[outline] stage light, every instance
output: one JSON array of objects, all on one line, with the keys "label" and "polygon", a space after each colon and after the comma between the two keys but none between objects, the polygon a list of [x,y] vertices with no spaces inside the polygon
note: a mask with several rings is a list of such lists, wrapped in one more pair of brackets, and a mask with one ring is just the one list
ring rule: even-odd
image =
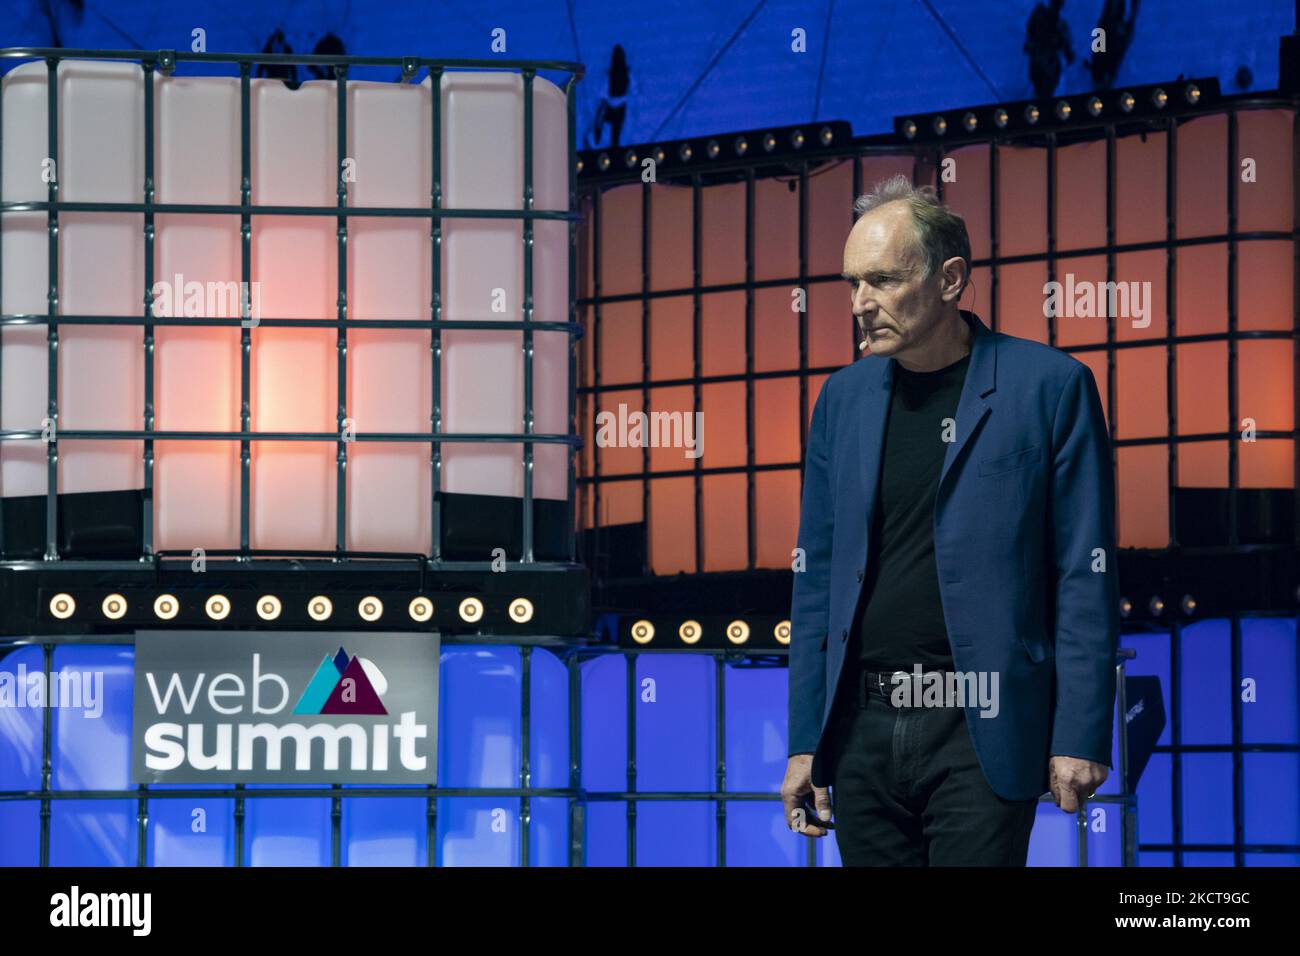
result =
[{"label": "stage light", "polygon": [[1064,121],[1068,120],[1072,112],[1072,108],[1067,100],[1062,99],[1058,101],[1055,107],[1056,114],[1059,120]]},{"label": "stage light", "polygon": [[576,161],[576,171],[579,175],[583,172],[584,166],[584,162],[583,157],[579,156]]},{"label": "stage light", "polygon": [[997,108],[994,113],[994,123],[999,128],[1004,128],[1008,125],[1009,119],[1009,115],[1006,109],[1002,108]]},{"label": "stage light", "polygon": [[651,622],[647,620],[638,620],[631,626],[631,636],[634,641],[639,644],[648,644],[654,639],[655,629]]},{"label": "stage light", "polygon": [[101,605],[101,610],[105,617],[111,620],[116,620],[120,619],[125,615],[127,608],[127,603],[124,597],[119,594],[113,593],[104,598]]},{"label": "stage light", "polygon": [[720,145],[716,139],[712,139],[707,142],[706,150],[707,154],[710,159],[716,159],[720,153]]},{"label": "stage light", "polygon": [[963,117],[963,126],[966,131],[971,133],[975,132],[978,127],[978,118],[973,112],[967,111]]},{"label": "stage light", "polygon": [[459,604],[459,613],[461,618],[468,623],[474,623],[480,620],[483,614],[484,608],[482,602],[478,598],[472,597],[467,597]]},{"label": "stage light", "polygon": [[260,618],[267,621],[271,621],[275,620],[280,616],[282,609],[282,604],[279,598],[273,595],[263,595],[258,600],[256,606],[257,613]]},{"label": "stage light", "polygon": [[774,150],[777,144],[777,139],[775,133],[769,132],[764,135],[762,142],[763,147],[766,152],[770,152]]},{"label": "stage light", "polygon": [[1129,617],[1132,612],[1132,603],[1130,599],[1126,597],[1122,597],[1119,603],[1119,610],[1121,617]]},{"label": "stage light", "polygon": [[229,601],[224,595],[216,594],[209,597],[205,604],[205,610],[208,616],[213,620],[219,621],[224,619],[228,616],[231,606]]},{"label": "stage light", "polygon": [[828,147],[832,144],[834,137],[834,133],[831,127],[827,126],[823,126],[819,132],[819,140],[823,146]]},{"label": "stage light", "polygon": [[1189,83],[1184,89],[1184,95],[1187,102],[1194,105],[1201,99],[1201,91],[1198,85],[1194,83]]},{"label": "stage light", "polygon": [[1104,106],[1103,102],[1100,97],[1094,95],[1088,99],[1088,108],[1089,112],[1093,117],[1097,117],[1103,112]]},{"label": "stage light", "polygon": [[534,612],[534,607],[531,601],[526,598],[521,597],[513,600],[509,605],[508,612],[510,619],[516,623],[526,623],[532,619]]},{"label": "stage light", "polygon": [[322,622],[328,620],[332,613],[332,601],[327,597],[323,595],[317,595],[309,600],[307,609],[310,617],[317,622]]},{"label": "stage light", "polygon": [[732,621],[727,627],[726,636],[731,643],[738,645],[743,644],[749,639],[750,631],[748,624],[741,620]]},{"label": "stage light", "polygon": [[747,152],[748,144],[746,137],[742,136],[737,137],[734,143],[734,148],[737,155],[742,157]]},{"label": "stage light", "polygon": [[692,146],[688,143],[681,143],[678,149],[678,153],[679,159],[685,162],[689,161],[692,157],[693,153]]},{"label": "stage light", "polygon": [[381,600],[375,596],[367,596],[362,598],[358,605],[358,614],[365,622],[374,622],[380,619],[383,613],[383,605]]},{"label": "stage light", "polygon": [[1152,91],[1151,98],[1153,104],[1159,109],[1163,109],[1167,104],[1168,100],[1168,96],[1163,88],[1158,87]]},{"label": "stage light", "polygon": [[790,641],[791,622],[787,620],[781,620],[774,628],[773,634],[776,641],[783,645],[788,645]]},{"label": "stage light", "polygon": [[1136,103],[1136,99],[1132,93],[1127,90],[1120,94],[1119,103],[1122,110],[1127,113],[1133,110]]},{"label": "stage light", "polygon": [[791,145],[796,149],[802,148],[805,142],[805,134],[799,129],[791,131],[790,138]]},{"label": "stage light", "polygon": [[408,606],[408,613],[411,619],[419,623],[423,623],[429,621],[434,613],[434,605],[427,597],[417,596],[411,600]]},{"label": "stage light", "polygon": [[947,125],[945,117],[941,115],[936,115],[932,121],[932,130],[938,135],[943,135],[946,133]]},{"label": "stage light", "polygon": [[1181,600],[1181,610],[1184,615],[1191,616],[1195,613],[1197,605],[1195,598],[1190,595],[1184,595]]},{"label": "stage light", "polygon": [[633,149],[628,149],[625,153],[624,158],[625,164],[628,168],[632,168],[636,166],[638,159],[637,152]]},{"label": "stage light", "polygon": [[656,164],[661,164],[665,162],[666,158],[666,152],[662,146],[656,146],[652,154]]},{"label": "stage light", "polygon": [[598,156],[598,166],[601,171],[606,171],[610,168],[611,162],[609,155],[603,152]]},{"label": "stage light", "polygon": [[693,620],[686,620],[679,627],[679,636],[682,641],[687,644],[692,645],[698,642],[702,635],[702,630],[698,622]]},{"label": "stage light", "polygon": [[910,139],[914,139],[917,134],[918,129],[916,123],[912,120],[908,119],[902,125],[903,131],[906,138]]},{"label": "stage light", "polygon": [[51,615],[60,620],[65,620],[71,617],[75,613],[76,603],[72,596],[66,593],[59,593],[52,597],[50,601],[49,607]]},{"label": "stage light", "polygon": [[154,612],[159,619],[166,620],[170,620],[175,618],[179,610],[179,603],[176,597],[170,594],[159,595],[155,600],[154,605]]},{"label": "stage light", "polygon": [[1148,607],[1153,616],[1160,616],[1164,610],[1164,604],[1163,600],[1160,596],[1156,595],[1151,597]]},{"label": "stage light", "polygon": [[1025,118],[1031,125],[1037,123],[1040,116],[1040,112],[1038,108],[1035,104],[1030,104],[1026,106],[1024,113]]}]

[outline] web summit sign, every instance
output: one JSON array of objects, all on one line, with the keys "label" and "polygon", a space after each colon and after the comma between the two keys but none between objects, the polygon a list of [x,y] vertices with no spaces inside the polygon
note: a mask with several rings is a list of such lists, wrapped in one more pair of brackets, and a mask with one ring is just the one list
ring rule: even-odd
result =
[{"label": "web summit sign", "polygon": [[133,778],[135,783],[379,783],[436,784],[439,638],[436,634],[142,632],[137,634],[134,683]]}]

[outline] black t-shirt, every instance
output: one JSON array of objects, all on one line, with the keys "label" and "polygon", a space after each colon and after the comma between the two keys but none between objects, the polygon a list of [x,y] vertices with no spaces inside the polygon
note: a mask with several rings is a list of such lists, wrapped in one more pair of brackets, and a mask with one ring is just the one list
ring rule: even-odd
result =
[{"label": "black t-shirt", "polygon": [[896,363],[871,536],[874,545],[854,626],[860,667],[877,672],[908,671],[919,663],[923,671],[951,669],[953,662],[941,603],[933,541],[934,502],[946,449],[944,418],[954,418],[970,359],[970,354],[943,369],[915,373]]}]

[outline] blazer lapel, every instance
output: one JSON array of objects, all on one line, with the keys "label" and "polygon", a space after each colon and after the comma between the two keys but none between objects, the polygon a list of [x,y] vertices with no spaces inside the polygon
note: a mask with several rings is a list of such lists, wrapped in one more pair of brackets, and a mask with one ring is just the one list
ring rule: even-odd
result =
[{"label": "blazer lapel", "polygon": [[955,440],[947,447],[936,494],[936,505],[943,493],[945,481],[952,465],[967,443],[979,429],[983,420],[992,410],[987,396],[994,391],[996,383],[996,338],[975,314],[966,310],[961,310],[962,315],[972,327],[975,334],[972,341],[971,356],[955,416],[956,426]]}]

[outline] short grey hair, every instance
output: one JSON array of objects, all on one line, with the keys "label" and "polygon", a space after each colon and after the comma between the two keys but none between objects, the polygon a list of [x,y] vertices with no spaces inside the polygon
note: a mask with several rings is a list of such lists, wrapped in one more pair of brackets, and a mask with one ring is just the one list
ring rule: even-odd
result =
[{"label": "short grey hair", "polygon": [[907,201],[911,209],[918,250],[923,262],[925,279],[938,274],[947,258],[960,257],[967,263],[968,281],[971,264],[971,249],[967,229],[963,218],[940,200],[934,187],[929,185],[915,186],[905,175],[899,174],[884,180],[876,182],[871,192],[862,195],[854,203],[854,216],[859,217],[885,204],[896,201]]}]

